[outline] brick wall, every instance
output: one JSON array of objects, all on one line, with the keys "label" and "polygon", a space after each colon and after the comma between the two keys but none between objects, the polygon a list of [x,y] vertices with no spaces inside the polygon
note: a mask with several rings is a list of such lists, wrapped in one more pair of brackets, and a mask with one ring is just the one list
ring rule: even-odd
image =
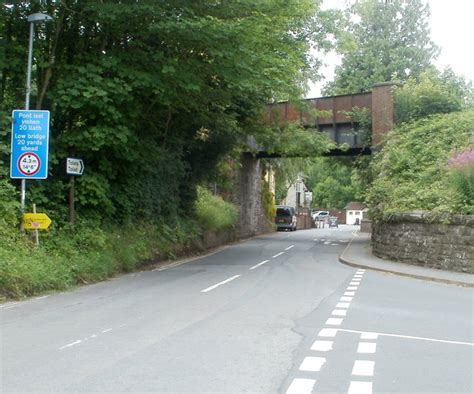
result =
[{"label": "brick wall", "polygon": [[399,215],[390,222],[386,223],[373,223],[372,236],[373,252],[376,256],[406,263],[433,268],[464,272],[474,273],[474,216],[454,216],[449,219],[449,224],[433,222],[428,213],[414,212]]}]

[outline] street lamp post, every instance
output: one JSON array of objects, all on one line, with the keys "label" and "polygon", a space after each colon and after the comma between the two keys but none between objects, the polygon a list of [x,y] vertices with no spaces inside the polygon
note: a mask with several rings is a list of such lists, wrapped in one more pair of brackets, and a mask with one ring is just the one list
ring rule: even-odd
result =
[{"label": "street lamp post", "polygon": [[[36,13],[28,16],[27,20],[30,24],[29,39],[28,62],[27,71],[26,92],[25,103],[25,109],[29,110],[30,104],[31,82],[32,59],[33,55],[34,28],[35,23],[47,22],[52,21],[52,17],[46,14],[40,13]],[[22,178],[21,183],[21,209],[23,213],[25,211],[26,195],[26,180]]]}]

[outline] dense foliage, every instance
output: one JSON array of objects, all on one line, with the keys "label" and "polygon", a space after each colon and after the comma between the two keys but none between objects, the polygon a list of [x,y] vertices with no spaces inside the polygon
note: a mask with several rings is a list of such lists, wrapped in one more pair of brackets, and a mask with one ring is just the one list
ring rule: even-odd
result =
[{"label": "dense foliage", "polygon": [[396,121],[398,124],[423,118],[436,113],[448,113],[461,110],[467,107],[473,103],[474,95],[474,91],[472,83],[468,82],[448,69],[441,73],[433,69],[424,72],[417,78],[412,77],[403,85],[396,88],[395,93],[395,99]]},{"label": "dense foliage", "polygon": [[421,0],[393,0],[389,1],[375,0],[361,0],[354,3],[346,12],[346,24],[344,38],[339,41],[338,50],[342,57],[342,62],[340,66],[336,67],[334,80],[326,86],[326,95],[347,94],[370,91],[374,83],[396,80],[403,82],[411,76],[417,76],[429,67],[432,59],[436,55],[438,50],[429,37],[429,29],[427,21],[429,14],[428,4]]},{"label": "dense foliage", "polygon": [[474,203],[471,188],[464,186],[472,183],[472,164],[461,169],[452,167],[450,160],[455,154],[474,148],[474,108],[463,111],[437,115],[401,125],[390,133],[382,151],[378,154],[373,165],[373,172],[376,177],[369,193],[369,200],[374,218],[378,220],[388,219],[395,213],[412,210],[429,210],[438,215],[446,215],[454,213],[474,214]]},{"label": "dense foliage", "polygon": [[[249,134],[257,137],[263,131],[265,140],[275,129],[261,127],[262,110],[268,102],[300,97],[309,78],[316,74],[318,64],[309,53],[310,46],[321,48],[327,46],[326,35],[330,13],[318,11],[319,0],[242,0],[238,1],[202,0],[110,0],[18,1],[8,0],[0,5],[0,170],[0,286],[7,296],[18,296],[95,280],[135,267],[140,261],[161,255],[168,256],[183,247],[201,232],[192,219],[202,220],[201,226],[216,230],[234,224],[236,213],[233,207],[201,192],[197,203],[197,185],[220,184],[219,189],[232,190],[232,172],[239,147]],[[29,31],[27,16],[40,11],[53,17],[53,22],[35,24],[31,109],[51,110],[49,176],[47,180],[27,182],[27,210],[34,203],[54,220],[51,230],[42,234],[41,248],[35,248],[18,230],[19,219],[17,182],[8,180],[11,121],[11,110],[24,108],[25,81]],[[76,180],[76,201],[78,224],[73,228],[66,224],[69,180],[65,172],[65,159],[69,156],[83,158],[85,165],[85,174]],[[299,129],[294,131],[304,141],[311,143],[306,133]],[[283,143],[289,138],[286,130],[277,132]],[[225,206],[222,217],[215,217],[215,210]]]},{"label": "dense foliage", "polygon": [[182,254],[191,248],[195,250],[198,244],[194,242],[198,239],[198,229],[195,223],[181,220],[181,222],[173,226],[163,223],[150,224],[138,223],[119,226],[94,227],[90,221],[77,223],[75,228],[68,227],[43,233],[41,237],[41,247],[36,247],[30,240],[19,233],[1,234],[0,253],[0,301],[5,298],[29,296],[43,292],[66,289],[76,285],[89,283],[104,279],[119,273],[128,272],[143,266],[144,262],[169,258]]},{"label": "dense foliage", "polygon": [[236,207],[232,204],[223,200],[220,196],[214,195],[206,189],[202,187],[198,187],[198,198],[195,205],[196,215],[197,220],[204,229],[214,231],[221,231],[230,228],[237,223],[238,216],[238,212]]},{"label": "dense foliage", "polygon": [[[310,37],[316,46],[323,42],[322,18],[316,18],[316,2],[309,0],[277,1],[279,0],[225,2],[219,1],[115,1],[71,0],[58,2],[37,0],[8,2],[0,7],[2,44],[0,59],[0,134],[5,142],[9,140],[10,110],[23,107],[28,31],[27,15],[39,11],[52,15],[54,22],[47,24],[37,24],[35,34],[32,108],[51,109],[50,173],[47,181],[29,183],[28,200],[55,214],[56,221],[66,217],[67,178],[64,169],[64,158],[71,156],[83,158],[86,168],[85,175],[76,181],[79,215],[124,220],[130,217],[148,219],[176,217],[191,210],[196,196],[196,185],[204,181],[222,157],[249,134],[258,134],[261,109],[268,101],[299,96],[308,77],[314,73],[308,53]],[[6,177],[8,169],[8,145],[3,142],[0,146],[1,176]]]}]

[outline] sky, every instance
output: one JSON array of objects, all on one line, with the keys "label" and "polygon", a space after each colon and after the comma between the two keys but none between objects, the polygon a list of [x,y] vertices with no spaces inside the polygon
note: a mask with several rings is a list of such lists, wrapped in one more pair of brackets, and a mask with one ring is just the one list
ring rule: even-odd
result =
[{"label": "sky", "polygon": [[[431,38],[433,42],[441,48],[441,52],[434,64],[441,70],[449,65],[458,74],[462,75],[466,78],[474,81],[474,0],[424,0],[429,4],[431,14],[430,18]],[[334,67],[339,61],[337,55],[333,54],[325,55],[324,61],[328,64],[323,70],[325,80],[311,85],[310,91],[308,92],[307,97],[317,97],[321,95],[321,89],[325,82],[332,80]],[[323,8],[343,8],[347,0],[324,0]]]}]

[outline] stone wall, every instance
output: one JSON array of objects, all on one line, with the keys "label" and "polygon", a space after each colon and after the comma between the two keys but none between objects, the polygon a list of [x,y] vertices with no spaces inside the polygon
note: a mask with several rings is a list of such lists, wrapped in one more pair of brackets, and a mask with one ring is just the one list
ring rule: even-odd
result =
[{"label": "stone wall", "polygon": [[271,225],[265,215],[264,208],[262,202],[262,186],[263,168],[260,159],[256,158],[250,154],[244,153],[241,157],[241,167],[238,174],[236,187],[233,200],[239,209],[239,219],[236,228],[236,238],[247,238],[256,235],[272,231]]},{"label": "stone wall", "polygon": [[372,240],[373,252],[376,256],[406,263],[433,268],[464,272],[474,273],[474,216],[454,216],[449,218],[449,224],[433,221],[427,212],[413,212],[399,215],[390,222],[386,223],[373,223]]}]

